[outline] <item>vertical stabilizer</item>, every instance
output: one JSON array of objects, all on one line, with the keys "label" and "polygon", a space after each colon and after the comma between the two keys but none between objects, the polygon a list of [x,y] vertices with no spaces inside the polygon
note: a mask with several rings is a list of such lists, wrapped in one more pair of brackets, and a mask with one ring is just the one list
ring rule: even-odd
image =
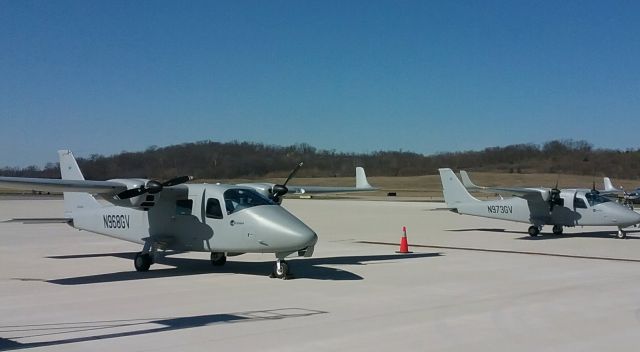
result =
[{"label": "vertical stabilizer", "polygon": [[443,188],[443,193],[447,207],[453,208],[457,208],[459,204],[464,203],[476,202],[479,201],[470,194],[452,170],[448,168],[441,168],[439,171]]},{"label": "vertical stabilizer", "polygon": [[622,190],[613,186],[613,185],[609,177],[604,177],[603,181],[604,183],[604,191],[611,192],[619,192]]},{"label": "vertical stabilizer", "polygon": [[360,189],[364,189],[373,188],[368,182],[366,176],[364,168],[360,167],[356,167],[356,188]]},{"label": "vertical stabilizer", "polygon": [[[65,217],[73,218],[73,212],[80,209],[99,208],[100,206],[94,197],[88,193],[78,192],[63,192]],[[58,152],[60,164],[61,176],[62,180],[84,180],[84,177],[71,151],[69,150],[59,150]]]}]

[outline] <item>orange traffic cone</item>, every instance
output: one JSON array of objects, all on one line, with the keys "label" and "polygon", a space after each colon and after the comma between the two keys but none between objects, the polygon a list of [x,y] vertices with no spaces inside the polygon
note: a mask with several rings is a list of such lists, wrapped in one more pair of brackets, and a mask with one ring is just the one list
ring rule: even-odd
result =
[{"label": "orange traffic cone", "polygon": [[403,231],[403,235],[401,238],[400,246],[400,250],[395,252],[398,253],[404,253],[404,254],[413,252],[409,251],[408,243],[407,239],[406,228],[407,227],[403,226],[402,231]]}]

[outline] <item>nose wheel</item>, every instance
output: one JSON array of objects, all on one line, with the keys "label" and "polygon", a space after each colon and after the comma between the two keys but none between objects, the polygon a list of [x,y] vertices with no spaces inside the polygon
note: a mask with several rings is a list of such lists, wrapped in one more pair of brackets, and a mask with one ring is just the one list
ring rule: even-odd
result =
[{"label": "nose wheel", "polygon": [[616,237],[619,239],[626,239],[626,232],[621,229],[618,229],[618,231]]},{"label": "nose wheel", "polygon": [[274,265],[274,268],[272,273],[269,278],[278,278],[286,280],[294,277],[290,274],[288,265],[284,260],[278,259]]},{"label": "nose wheel", "polygon": [[211,255],[211,264],[214,266],[223,266],[226,262],[227,257],[226,257],[225,253],[221,252],[212,252]]}]

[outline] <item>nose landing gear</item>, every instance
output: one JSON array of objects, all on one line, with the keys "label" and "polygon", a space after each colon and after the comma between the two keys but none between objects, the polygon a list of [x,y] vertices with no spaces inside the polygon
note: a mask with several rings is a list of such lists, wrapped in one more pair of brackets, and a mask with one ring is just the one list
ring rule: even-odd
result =
[{"label": "nose landing gear", "polygon": [[211,255],[211,264],[214,266],[223,266],[226,262],[227,258],[224,252],[212,252]]},{"label": "nose landing gear", "polygon": [[274,269],[270,276],[268,277],[273,278],[279,278],[285,280],[294,278],[292,274],[290,274],[288,265],[285,261],[284,259],[277,259],[275,264],[274,265]]}]

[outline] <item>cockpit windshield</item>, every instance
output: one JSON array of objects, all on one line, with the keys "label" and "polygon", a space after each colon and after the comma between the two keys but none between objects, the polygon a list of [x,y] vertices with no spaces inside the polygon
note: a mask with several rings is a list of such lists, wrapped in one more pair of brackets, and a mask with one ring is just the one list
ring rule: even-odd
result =
[{"label": "cockpit windshield", "polygon": [[610,201],[611,200],[598,194],[593,192],[590,192],[585,194],[585,196],[590,206],[592,206]]},{"label": "cockpit windshield", "polygon": [[274,205],[275,203],[261,195],[256,191],[249,189],[230,189],[224,192],[224,198],[227,214],[231,214],[247,208],[263,205]]}]

